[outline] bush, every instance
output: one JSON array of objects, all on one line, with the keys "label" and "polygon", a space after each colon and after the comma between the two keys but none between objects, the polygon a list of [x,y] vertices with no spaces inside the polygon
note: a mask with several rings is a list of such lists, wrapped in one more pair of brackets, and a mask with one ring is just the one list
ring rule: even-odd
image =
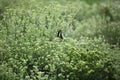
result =
[{"label": "bush", "polygon": [[80,42],[70,39],[66,39],[62,41],[56,38],[53,42],[45,42],[45,43],[41,45],[42,44],[38,41],[32,42],[34,43],[24,42],[20,43],[13,46],[8,46],[6,54],[9,54],[8,60],[4,60],[1,64],[1,68],[0,70],[4,70],[1,74],[1,76],[0,76],[2,80],[7,79],[15,80],[18,79],[50,79],[55,80],[59,79],[63,80],[66,79],[70,79],[81,80],[79,79],[86,80],[90,79],[93,80],[102,80],[100,79],[106,80],[115,79],[116,72],[116,68],[115,68],[113,63],[113,59],[109,58],[110,53],[111,55],[111,50],[109,47],[109,45],[107,45],[100,39],[94,39],[94,40],[87,38],[82,38]]},{"label": "bush", "polygon": [[120,37],[119,31],[120,27],[118,26],[120,25],[119,21],[120,17],[119,19],[120,15],[118,14],[119,12],[119,5],[116,3],[119,3],[119,1],[116,1],[112,3],[111,2],[107,4],[103,3],[100,5],[100,11],[99,11],[101,16],[103,19],[103,26],[102,24],[100,28],[99,26],[100,32],[97,32],[97,34],[104,36],[105,40],[112,45],[115,45],[120,46],[120,40],[119,35]]}]

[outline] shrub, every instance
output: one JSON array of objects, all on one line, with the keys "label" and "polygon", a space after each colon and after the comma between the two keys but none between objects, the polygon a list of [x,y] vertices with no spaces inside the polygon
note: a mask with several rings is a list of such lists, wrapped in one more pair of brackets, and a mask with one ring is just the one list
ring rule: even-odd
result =
[{"label": "shrub", "polygon": [[[94,80],[102,80],[100,79],[106,80],[115,79],[115,76],[118,76],[116,72],[116,68],[114,66],[114,59],[110,58],[110,54],[114,54],[110,51],[112,50],[108,47],[110,46],[106,44],[100,39],[94,39],[94,40],[87,38],[81,38],[81,40],[80,42],[70,39],[60,40],[56,38],[56,39],[53,40],[53,42],[45,42],[45,43],[41,45],[41,42],[37,41],[32,42],[22,42],[18,44],[11,46],[10,46],[5,50],[7,50],[6,54],[9,54],[8,60],[4,60],[1,64],[1,68],[0,70],[6,70],[2,72],[0,77],[4,80],[4,79],[8,78],[15,79],[50,79],[54,80],[59,79],[63,80],[66,79],[73,79],[80,80],[78,79],[87,80],[89,79]],[[9,47],[9,51],[8,49]]]},{"label": "shrub", "polygon": [[112,45],[115,45],[120,46],[120,37],[119,39],[120,33],[119,35],[120,26],[119,28],[120,22],[119,24],[120,15],[118,14],[119,12],[119,4],[118,6],[119,1],[115,1],[115,2],[107,4],[102,4],[101,6],[101,10],[99,10],[103,13],[100,13],[104,15],[102,15],[105,21],[104,20],[105,24],[102,26],[101,27],[101,33],[104,37],[106,41]]}]

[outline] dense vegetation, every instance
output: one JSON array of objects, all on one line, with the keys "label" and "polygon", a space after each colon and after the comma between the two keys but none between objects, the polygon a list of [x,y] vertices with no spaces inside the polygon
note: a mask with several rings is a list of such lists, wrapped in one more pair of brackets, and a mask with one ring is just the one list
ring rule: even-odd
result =
[{"label": "dense vegetation", "polygon": [[[72,0],[25,0],[27,1],[21,0],[0,0],[0,80],[120,80],[120,40],[120,5],[119,7],[120,1],[118,0]],[[63,39],[57,38],[57,34],[59,30],[62,30]]]}]

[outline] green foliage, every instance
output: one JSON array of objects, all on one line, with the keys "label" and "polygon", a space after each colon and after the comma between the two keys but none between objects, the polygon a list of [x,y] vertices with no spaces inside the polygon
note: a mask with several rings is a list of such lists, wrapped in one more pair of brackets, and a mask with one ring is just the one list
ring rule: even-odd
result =
[{"label": "green foliage", "polygon": [[[113,64],[113,59],[109,58],[109,54],[113,54],[110,49],[108,44],[107,46],[101,39],[97,39],[81,38],[81,40],[80,42],[70,39],[66,39],[62,41],[56,38],[54,41],[50,42],[45,42],[45,43],[41,45],[39,41],[34,41],[33,43],[29,43],[23,42],[9,47],[7,47],[11,49],[9,50],[11,51],[7,50],[7,54],[12,57],[9,57],[1,63],[1,79],[5,80],[7,78],[8,80],[8,78],[12,80],[19,79],[24,79],[29,80],[30,78],[33,79],[42,79],[44,80],[49,79],[56,80],[60,79],[62,80],[67,79],[71,79],[80,80],[78,79],[86,80],[90,79],[93,80],[97,79],[98,80],[102,80],[100,79],[107,80],[105,79],[109,80],[109,78],[114,79],[115,79],[116,71],[116,69]],[[5,57],[5,56],[6,55],[2,56]]]},{"label": "green foliage", "polygon": [[120,26],[120,21],[119,23],[120,19],[120,15],[118,13],[120,12],[119,7],[119,5],[120,1],[116,1],[112,3],[111,2],[108,4],[103,3],[105,4],[101,4],[100,12],[101,11],[100,13],[103,17],[104,21],[104,25],[99,28],[101,32],[99,34],[103,35],[106,41],[112,45],[116,45],[120,47],[120,32],[119,34]]},{"label": "green foliage", "polygon": [[[72,0],[68,1],[67,0],[63,1],[45,1],[47,0],[41,1],[37,0],[21,1],[13,1],[13,2],[5,0],[1,0],[1,2],[7,4],[0,7],[0,11],[2,8],[2,17],[0,21],[0,79],[3,80],[61,80],[120,80],[120,62],[119,58],[120,54],[120,50],[118,46],[120,45],[119,20],[120,15],[118,14],[119,10],[119,6],[114,3],[99,3],[100,5],[94,3],[92,4],[87,0],[87,2],[77,0],[73,2]],[[57,38],[57,34],[58,30],[62,30],[64,39]],[[115,46],[113,49],[113,43]],[[9,4],[7,3],[12,2]],[[15,3],[15,5],[12,4]]]}]

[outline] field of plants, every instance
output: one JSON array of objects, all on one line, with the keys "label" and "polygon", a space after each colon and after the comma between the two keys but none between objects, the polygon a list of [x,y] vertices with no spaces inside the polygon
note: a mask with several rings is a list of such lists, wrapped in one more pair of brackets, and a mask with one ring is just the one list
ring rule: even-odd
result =
[{"label": "field of plants", "polygon": [[[120,0],[0,0],[0,80],[120,80],[120,13]],[[60,38],[58,34],[59,30],[61,32],[60,35],[64,38]]]}]

